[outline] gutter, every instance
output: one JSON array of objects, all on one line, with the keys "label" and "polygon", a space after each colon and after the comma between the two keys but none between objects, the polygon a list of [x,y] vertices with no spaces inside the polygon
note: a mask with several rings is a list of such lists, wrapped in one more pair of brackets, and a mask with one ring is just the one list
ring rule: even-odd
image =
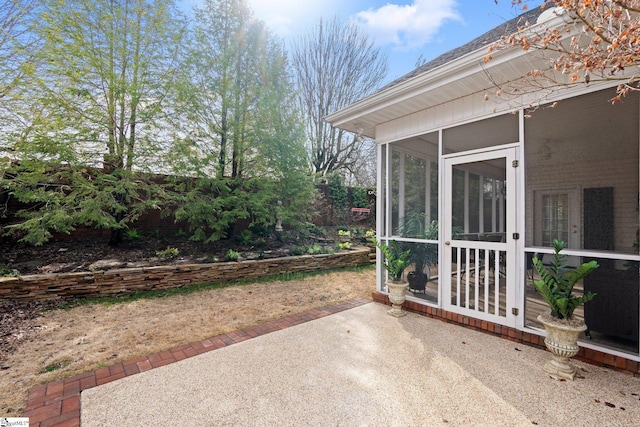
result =
[{"label": "gutter", "polygon": [[[518,48],[512,48],[500,50],[493,53],[493,58],[487,63],[484,59],[487,54],[487,48],[483,47],[463,55],[447,63],[425,72],[389,88],[384,89],[331,114],[323,118],[333,126],[356,132],[354,124],[363,117],[392,105],[442,86],[448,83],[483,71],[482,65],[486,64],[491,68],[532,53]],[[544,26],[552,28],[560,27],[574,20],[565,13],[559,13],[549,10],[540,15],[544,19],[530,27],[528,31],[534,33]],[[369,128],[362,133],[366,136],[374,137],[375,129]]]}]

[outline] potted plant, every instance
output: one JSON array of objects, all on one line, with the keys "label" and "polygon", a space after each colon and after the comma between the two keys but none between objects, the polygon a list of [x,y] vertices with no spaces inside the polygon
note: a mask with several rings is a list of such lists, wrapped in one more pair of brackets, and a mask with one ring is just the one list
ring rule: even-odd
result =
[{"label": "potted plant", "polygon": [[553,240],[554,252],[552,261],[548,269],[537,256],[533,258],[533,264],[541,279],[532,282],[535,288],[550,307],[550,312],[539,315],[537,319],[544,325],[546,333],[545,345],[553,354],[552,359],[544,367],[544,371],[556,377],[573,380],[577,369],[569,363],[569,359],[575,355],[579,349],[577,342],[579,334],[587,329],[584,320],[573,317],[574,310],[582,304],[587,302],[594,298],[596,294],[588,291],[579,296],[572,294],[575,284],[599,266],[595,260],[585,263],[574,269],[567,267],[566,255],[560,253],[565,247],[565,242],[558,240]]},{"label": "potted plant", "polygon": [[[402,245],[410,251],[410,259],[413,269],[407,275],[407,280],[409,284],[409,290],[413,292],[425,292],[429,276],[430,267],[438,263],[438,252],[437,245],[412,242],[406,242]],[[438,240],[438,223],[436,220],[428,222],[425,213],[410,213],[400,222],[399,231],[400,236],[428,240]]]},{"label": "potted plant", "polygon": [[405,300],[405,291],[408,286],[407,282],[403,280],[403,276],[404,270],[411,264],[409,250],[402,250],[396,241],[391,241],[390,245],[386,245],[373,238],[372,241],[383,254],[382,266],[388,271],[388,279],[386,283],[389,293],[389,299],[392,303],[392,307],[388,312],[389,316],[400,317],[406,315],[406,312],[402,311],[402,305]]},{"label": "potted plant", "polygon": [[[410,250],[410,259],[413,269],[407,275],[407,280],[409,284],[409,290],[413,292],[426,292],[426,285],[430,278],[430,268],[438,263],[438,244],[432,244],[413,242],[403,242],[403,248]],[[411,212],[401,219],[398,229],[399,236],[426,240],[438,240],[439,236],[439,225],[437,219],[429,222],[427,215],[424,213]],[[463,231],[458,226],[452,228],[452,234],[454,238]]]}]

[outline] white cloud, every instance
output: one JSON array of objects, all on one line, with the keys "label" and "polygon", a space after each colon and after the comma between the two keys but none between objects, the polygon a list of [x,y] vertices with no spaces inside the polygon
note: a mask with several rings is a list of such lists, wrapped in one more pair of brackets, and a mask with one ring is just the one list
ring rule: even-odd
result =
[{"label": "white cloud", "polygon": [[254,12],[256,17],[264,22],[271,31],[282,38],[286,38],[294,36],[305,30],[305,28],[314,25],[317,20],[328,10],[338,10],[338,0],[249,0],[249,5]]},{"label": "white cloud", "polygon": [[279,35],[285,37],[290,35],[290,28],[294,21],[293,17],[295,13],[295,5],[293,5],[289,1],[283,0],[272,0],[268,1],[262,0],[251,0],[250,5],[256,16],[264,22],[270,30]]},{"label": "white cloud", "polygon": [[408,50],[421,47],[433,40],[439,29],[449,20],[462,21],[462,17],[457,10],[457,4],[455,0],[413,0],[413,4],[403,5],[388,3],[384,6],[376,9],[371,8],[357,13],[353,19],[357,24],[373,38],[378,45],[391,45],[397,50]]}]

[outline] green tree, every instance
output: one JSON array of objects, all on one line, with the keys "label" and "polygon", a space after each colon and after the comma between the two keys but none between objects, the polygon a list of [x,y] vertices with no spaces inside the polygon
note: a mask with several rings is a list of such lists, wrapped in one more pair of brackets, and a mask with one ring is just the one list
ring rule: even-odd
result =
[{"label": "green tree", "polygon": [[[20,126],[20,118],[14,114],[14,104],[20,101],[20,91],[16,89],[24,77],[25,71],[29,69],[29,59],[31,50],[36,40],[29,30],[33,10],[36,0],[0,0],[0,126],[3,130],[3,137],[0,141],[0,180],[4,177],[15,159],[13,145],[7,136]],[[9,214],[7,206],[9,195],[8,190],[0,186],[0,218],[5,218]]]},{"label": "green tree", "polygon": [[173,154],[180,161],[175,163],[174,174],[189,177],[179,180],[182,199],[176,212],[176,219],[189,221],[195,240],[215,241],[229,236],[237,220],[249,218],[252,225],[269,225],[275,222],[275,203],[281,201],[280,218],[292,225],[306,220],[308,209],[301,209],[311,196],[312,187],[305,168],[302,131],[299,118],[294,108],[294,94],[286,56],[281,43],[272,36],[261,21],[256,20],[244,0],[204,0],[202,8],[195,8],[194,34],[191,41],[186,69],[189,79],[180,90],[181,108],[176,121],[176,144]]},{"label": "green tree", "polygon": [[166,194],[161,186],[146,177],[145,172],[157,172],[169,141],[162,139],[166,106],[171,85],[175,82],[186,23],[170,0],[45,0],[39,7],[39,14],[32,29],[41,42],[33,56],[33,65],[21,88],[25,96],[20,114],[26,124],[12,143],[18,160],[0,183],[17,199],[30,207],[17,213],[20,221],[10,226],[10,230],[23,233],[22,240],[40,245],[51,237],[51,232],[68,232],[81,224],[111,229],[110,244],[118,244],[122,239],[122,231],[145,210],[162,206]]},{"label": "green tree", "polygon": [[0,100],[7,97],[19,83],[22,78],[29,55],[29,49],[35,44],[35,38],[29,31],[29,27],[31,16],[36,0],[0,0]]}]

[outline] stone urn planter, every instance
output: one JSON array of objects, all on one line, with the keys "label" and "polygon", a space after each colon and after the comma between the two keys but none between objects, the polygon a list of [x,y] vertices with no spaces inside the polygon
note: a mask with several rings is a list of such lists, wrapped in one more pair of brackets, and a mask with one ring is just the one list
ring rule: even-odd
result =
[{"label": "stone urn planter", "polygon": [[544,341],[547,348],[552,354],[552,359],[545,364],[543,368],[544,371],[555,377],[573,380],[578,369],[569,363],[571,357],[575,356],[579,350],[577,342],[580,333],[586,330],[587,326],[583,321],[575,322],[563,322],[549,315],[543,314],[536,318],[544,325],[546,333],[546,337]]},{"label": "stone urn planter", "polygon": [[403,278],[404,271],[411,263],[409,250],[403,251],[396,241],[391,241],[387,244],[383,244],[374,238],[371,240],[383,254],[382,258],[378,257],[382,262],[383,267],[388,271],[388,278],[386,284],[389,294],[389,299],[392,304],[392,308],[387,313],[392,316],[399,317],[406,315],[406,312],[402,311],[402,305],[405,300],[405,294],[408,284]]},{"label": "stone urn planter", "polygon": [[569,363],[569,359],[577,354],[579,350],[577,342],[579,334],[588,328],[582,319],[573,317],[574,310],[582,304],[589,301],[595,297],[594,293],[586,292],[582,295],[573,295],[574,285],[599,266],[596,261],[584,263],[576,268],[569,268],[566,261],[566,255],[560,253],[565,247],[564,241],[554,240],[554,253],[551,265],[548,269],[537,256],[533,258],[533,264],[541,279],[532,282],[535,288],[549,306],[550,312],[539,315],[537,319],[544,325],[546,333],[545,344],[552,354],[552,360],[546,363],[543,370],[556,378],[574,380],[577,369]]},{"label": "stone urn planter", "polygon": [[406,315],[406,311],[402,311],[402,305],[405,300],[405,292],[408,286],[408,283],[404,281],[392,281],[390,280],[386,282],[389,294],[389,299],[392,304],[392,307],[387,313],[392,316],[397,317],[401,317]]}]

